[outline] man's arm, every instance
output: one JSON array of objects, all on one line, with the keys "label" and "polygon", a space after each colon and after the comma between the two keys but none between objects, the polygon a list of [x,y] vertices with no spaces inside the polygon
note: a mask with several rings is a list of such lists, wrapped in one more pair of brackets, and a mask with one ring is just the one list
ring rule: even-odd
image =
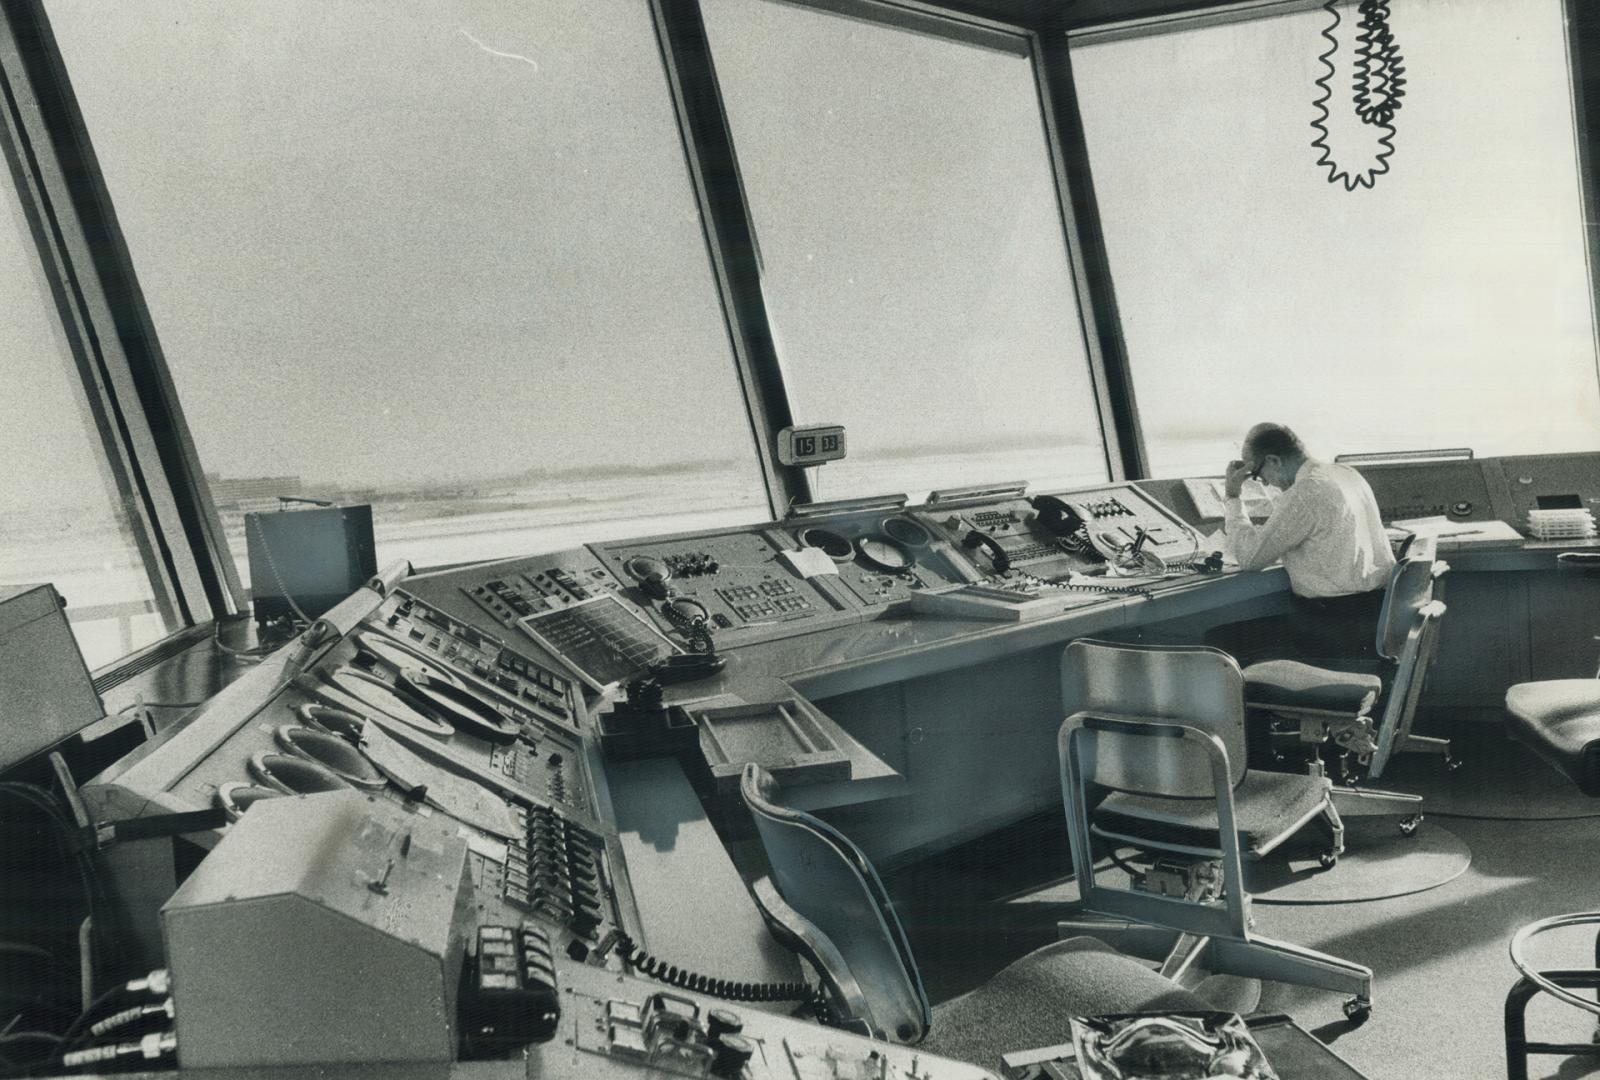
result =
[{"label": "man's arm", "polygon": [[1266,522],[1258,526],[1250,520],[1239,497],[1230,497],[1225,500],[1225,530],[1231,543],[1234,555],[1243,570],[1260,570],[1278,561],[1287,552],[1305,540],[1314,531],[1315,513],[1309,502],[1297,488],[1292,488],[1281,498]]}]

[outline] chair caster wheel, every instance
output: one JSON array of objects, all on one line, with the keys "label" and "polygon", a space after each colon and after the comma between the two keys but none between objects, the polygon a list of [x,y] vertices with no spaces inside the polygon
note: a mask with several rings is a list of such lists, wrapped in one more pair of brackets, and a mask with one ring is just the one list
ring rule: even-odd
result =
[{"label": "chair caster wheel", "polygon": [[1320,865],[1325,869],[1330,869],[1336,865],[1339,857],[1337,853],[1330,851],[1324,851],[1318,856]]},{"label": "chair caster wheel", "polygon": [[1343,1010],[1346,1017],[1352,1024],[1358,1026],[1366,1022],[1370,1018],[1372,1005],[1369,999],[1355,997],[1344,1001]]},{"label": "chair caster wheel", "polygon": [[1451,755],[1446,755],[1444,761],[1445,768],[1448,774],[1454,774],[1458,772],[1462,766],[1462,761]]},{"label": "chair caster wheel", "polygon": [[1410,836],[1414,834],[1424,819],[1423,815],[1419,813],[1403,819],[1399,824],[1399,830],[1403,836]]}]

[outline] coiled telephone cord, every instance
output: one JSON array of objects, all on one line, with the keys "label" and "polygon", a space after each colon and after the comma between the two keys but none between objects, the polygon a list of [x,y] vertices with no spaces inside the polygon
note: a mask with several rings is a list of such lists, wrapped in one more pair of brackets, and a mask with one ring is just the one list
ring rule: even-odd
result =
[{"label": "coiled telephone cord", "polygon": [[684,635],[691,651],[710,655],[715,653],[712,631],[708,621],[704,616],[689,616],[683,612],[669,599],[662,604],[661,609],[665,618]]},{"label": "coiled telephone cord", "polygon": [[1315,82],[1321,93],[1312,103],[1319,115],[1310,124],[1318,134],[1310,145],[1320,153],[1315,166],[1328,168],[1328,183],[1343,183],[1346,191],[1353,191],[1358,187],[1373,188],[1376,177],[1389,171],[1389,158],[1393,155],[1395,130],[1391,122],[1404,97],[1405,69],[1388,21],[1390,12],[1389,0],[1362,0],[1359,6],[1360,20],[1352,82],[1355,113],[1363,123],[1381,129],[1373,165],[1354,174],[1335,161],[1328,141],[1330,134],[1327,122],[1331,114],[1327,104],[1333,97],[1332,81],[1336,73],[1332,59],[1340,47],[1334,32],[1340,24],[1339,0],[1329,0],[1323,7],[1332,20],[1320,33],[1329,46],[1318,58],[1326,70]]},{"label": "coiled telephone cord", "polygon": [[617,953],[636,973],[676,987],[730,1001],[757,1002],[798,1001],[808,1004],[820,1019],[827,1014],[829,1003],[824,991],[805,982],[742,982],[712,977],[670,964],[640,949],[630,936],[624,933],[617,938]]}]

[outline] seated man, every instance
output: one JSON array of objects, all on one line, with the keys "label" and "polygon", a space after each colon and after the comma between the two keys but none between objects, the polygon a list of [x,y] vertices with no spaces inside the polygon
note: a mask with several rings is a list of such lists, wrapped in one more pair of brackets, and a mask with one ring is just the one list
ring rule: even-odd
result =
[{"label": "seated man", "polygon": [[[1259,570],[1281,561],[1289,576],[1293,612],[1291,620],[1265,620],[1223,628],[1225,635],[1207,635],[1207,642],[1230,650],[1243,662],[1266,658],[1266,653],[1304,658],[1354,659],[1371,657],[1384,590],[1395,562],[1372,489],[1353,468],[1310,458],[1297,434],[1285,426],[1262,422],[1248,432],[1242,448],[1243,459],[1229,463],[1225,481],[1225,531],[1242,570]],[[1283,490],[1266,522],[1257,526],[1247,515],[1240,500],[1242,484],[1251,477]],[[1271,639],[1287,636],[1292,648]]]}]

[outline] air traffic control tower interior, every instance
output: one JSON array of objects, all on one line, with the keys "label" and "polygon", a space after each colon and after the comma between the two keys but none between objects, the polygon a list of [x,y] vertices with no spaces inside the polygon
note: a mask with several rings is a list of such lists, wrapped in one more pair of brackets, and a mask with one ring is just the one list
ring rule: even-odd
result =
[{"label": "air traffic control tower interior", "polygon": [[[0,0],[0,809],[0,1074],[788,1080],[1042,1080],[1067,1077],[1575,1077],[1595,1071],[1600,783],[1600,392],[1593,153],[1600,12],[1579,0],[345,0]],[[1284,561],[1258,567],[1237,545],[1307,488],[1245,437],[1261,421],[1293,428],[1318,475],[1337,476],[1382,515],[1371,609],[1350,652],[1317,651]]]}]

